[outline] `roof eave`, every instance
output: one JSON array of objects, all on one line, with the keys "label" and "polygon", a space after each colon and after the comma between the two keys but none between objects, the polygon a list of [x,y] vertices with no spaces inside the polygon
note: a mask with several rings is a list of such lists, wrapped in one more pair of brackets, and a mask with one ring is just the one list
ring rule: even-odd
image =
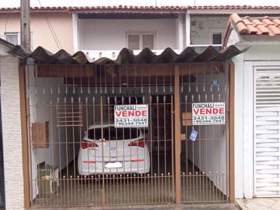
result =
[{"label": "roof eave", "polygon": [[242,42],[245,43],[254,43],[254,45],[259,44],[259,45],[268,44],[276,44],[280,45],[280,35],[271,36],[265,35],[244,35],[240,34],[241,39],[242,37]]}]

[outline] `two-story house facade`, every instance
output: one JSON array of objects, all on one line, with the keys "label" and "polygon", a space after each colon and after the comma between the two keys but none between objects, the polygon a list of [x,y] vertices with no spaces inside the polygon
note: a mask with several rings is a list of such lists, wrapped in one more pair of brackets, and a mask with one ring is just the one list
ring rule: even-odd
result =
[{"label": "two-story house facade", "polygon": [[[229,15],[236,12],[244,16],[249,15],[264,16],[270,14],[279,14],[279,8],[267,6],[193,6],[186,7],[166,6],[159,7],[147,6],[101,6],[99,7],[36,7],[31,9],[31,44],[32,50],[41,45],[53,53],[62,48],[71,53],[81,50],[89,54],[89,57],[96,59],[103,56],[107,57],[114,58],[122,48],[127,47],[137,52],[147,47],[159,53],[167,47],[180,51],[189,46],[201,47],[202,48],[210,45],[219,47],[223,44],[224,30],[227,24]],[[9,41],[16,45],[20,43],[20,33],[19,8],[0,8],[0,27],[1,25],[0,37]]]},{"label": "two-story house facade", "polygon": [[[280,7],[221,6],[181,7],[101,6],[103,7],[40,7],[31,9],[31,41],[32,53],[23,58],[18,56],[14,58],[8,53],[14,47],[4,42],[2,51],[1,84],[4,84],[2,105],[6,111],[3,117],[4,128],[10,132],[4,132],[4,161],[11,161],[15,147],[15,142],[19,143],[18,160],[10,164],[4,164],[6,184],[6,201],[7,209],[62,207],[92,207],[147,204],[214,203],[232,202],[237,198],[255,196],[252,189],[253,175],[243,178],[246,174],[244,154],[243,136],[243,127],[238,127],[244,116],[235,112],[242,110],[239,97],[242,92],[239,85],[239,80],[234,80],[234,66],[231,59],[244,51],[245,45],[240,46],[237,41],[225,45],[224,40],[231,31],[229,18],[232,13],[237,13],[241,16],[280,16]],[[1,8],[0,13],[0,37],[16,45],[20,44],[20,33],[19,8]],[[145,116],[140,120],[147,122],[147,126],[117,127],[115,119],[122,114],[115,111],[132,108]],[[206,112],[214,115],[212,124],[194,123],[196,119],[202,119]],[[18,119],[26,118],[26,128],[13,134],[13,121],[17,127],[24,126]],[[15,99],[19,107],[10,106],[13,100],[9,92],[12,88]],[[242,73],[241,61],[237,65],[239,79],[244,79]],[[126,118],[128,113],[133,117],[133,109],[123,113],[121,117]],[[19,199],[15,200],[16,186],[20,186]],[[27,71],[25,78],[21,75],[22,69]],[[10,111],[15,113],[16,120],[12,117]],[[101,168],[98,173],[98,163],[102,164]],[[5,143],[5,138],[13,141]],[[23,167],[23,173],[17,170]],[[15,167],[18,173],[12,173]],[[233,116],[238,116],[236,123]],[[18,71],[17,66],[21,69],[19,76]],[[122,146],[117,145],[122,140]],[[192,117],[196,112],[197,118]]]}]

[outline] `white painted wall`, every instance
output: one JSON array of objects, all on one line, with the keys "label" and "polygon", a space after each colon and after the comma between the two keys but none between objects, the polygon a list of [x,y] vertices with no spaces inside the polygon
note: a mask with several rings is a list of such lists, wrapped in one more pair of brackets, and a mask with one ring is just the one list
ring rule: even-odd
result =
[{"label": "white painted wall", "polygon": [[229,17],[228,15],[220,16],[198,16],[192,15],[191,17],[190,26],[191,30],[190,35],[191,37],[190,44],[195,45],[199,45],[212,44],[211,32],[220,32],[224,33],[227,23]]},{"label": "white painted wall", "polygon": [[274,66],[280,66],[280,44],[277,45],[268,43],[267,45],[258,45],[252,46],[249,50],[244,53],[244,64],[243,68],[244,74],[243,74],[245,82],[244,83],[244,99],[243,103],[244,117],[243,149],[244,153],[243,166],[243,176],[244,178],[243,183],[244,191],[243,193],[244,197],[250,198],[254,196],[254,133],[254,74],[254,70],[256,67],[267,66],[265,67]]},{"label": "white painted wall", "polygon": [[181,16],[176,19],[102,19],[83,19],[79,18],[77,21],[78,27],[78,41],[75,45],[79,46],[79,50],[119,50],[127,46],[126,33],[129,32],[153,32],[156,34],[155,49],[165,49],[166,47],[170,47],[174,49],[182,49],[189,45],[207,45],[212,43],[212,32],[220,32],[224,33],[228,20],[228,15],[213,16],[215,15],[208,16],[202,15],[187,15],[185,16]]},{"label": "white painted wall", "polygon": [[176,19],[78,19],[79,29],[79,46],[80,50],[118,50],[127,47],[126,32],[154,32],[156,36],[155,41],[155,49],[164,49],[168,47],[175,49],[179,46],[176,40],[177,28]]},{"label": "white painted wall", "polygon": [[[30,64],[29,68],[28,81],[29,104],[30,110],[30,126],[35,122],[49,122],[49,148],[35,148],[31,146],[31,171],[32,193],[34,199],[38,193],[37,176],[37,165],[43,162],[55,168],[60,166],[65,168],[65,159],[59,159],[59,154],[57,142],[57,129],[55,129],[55,122],[56,124],[54,110],[48,105],[53,102],[55,106],[56,101],[52,101],[52,98],[50,94],[50,89],[49,85],[52,85],[53,90],[57,90],[63,81],[60,79],[42,79],[34,78],[34,66]],[[53,91],[53,96],[57,95],[57,91]],[[64,151],[62,151],[61,157],[64,157]]]},{"label": "white painted wall", "polygon": [[73,152],[74,149],[73,142],[78,141],[79,134],[77,134],[77,129],[62,127],[56,127],[56,104],[63,104],[65,99],[69,104],[71,92],[67,94],[63,78],[34,78],[34,67],[32,64],[29,68],[28,90],[29,94],[30,116],[30,124],[37,122],[49,122],[49,148],[37,148],[31,147],[31,157],[32,179],[32,194],[34,199],[38,193],[37,174],[37,164],[44,162],[49,165],[54,169],[63,170],[75,158],[78,153],[78,144],[75,144],[75,152]]},{"label": "white painted wall", "polygon": [[[227,189],[226,180],[228,179],[227,168],[227,129],[226,125],[203,125],[199,126],[195,126],[195,128],[198,132],[198,138],[194,145],[194,154],[192,154],[192,146],[193,142],[189,141],[189,150],[190,152],[189,157],[201,171],[205,172],[210,180],[223,192],[227,195]],[[228,92],[225,92],[225,85],[228,85],[226,75],[222,73],[217,74],[211,74],[210,77],[206,75],[197,76],[196,81],[194,85],[192,85],[192,89],[191,94],[194,100],[190,103],[201,102],[225,102],[226,108],[228,105],[227,96]],[[212,80],[217,80],[220,86],[220,90],[217,86],[212,85]],[[205,84],[205,90],[203,87]]]},{"label": "white painted wall", "polygon": [[1,95],[2,117],[3,143],[4,164],[5,186],[6,210],[23,210],[24,208],[23,168],[22,143],[21,123],[20,104],[19,81],[19,76],[18,67],[19,63],[18,59],[12,56],[2,56],[1,54],[0,61],[1,83]]},{"label": "white painted wall", "polygon": [[181,52],[184,49],[186,40],[185,25],[185,17],[184,15],[180,15],[176,20],[177,26],[177,31],[176,29],[177,35],[176,39],[177,41],[177,47]]}]

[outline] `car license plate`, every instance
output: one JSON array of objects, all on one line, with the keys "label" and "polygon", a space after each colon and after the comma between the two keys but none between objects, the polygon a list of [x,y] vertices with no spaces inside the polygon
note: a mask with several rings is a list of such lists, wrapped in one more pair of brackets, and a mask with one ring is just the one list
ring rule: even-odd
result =
[{"label": "car license plate", "polygon": [[110,162],[105,164],[105,168],[111,169],[120,168],[122,167],[122,163],[120,162]]}]

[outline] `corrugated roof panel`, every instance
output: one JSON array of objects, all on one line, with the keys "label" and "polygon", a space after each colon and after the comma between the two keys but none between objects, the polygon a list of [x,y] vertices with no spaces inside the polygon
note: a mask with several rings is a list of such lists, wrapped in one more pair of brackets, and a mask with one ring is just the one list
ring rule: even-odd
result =
[{"label": "corrugated roof panel", "polygon": [[90,62],[86,55],[82,52],[78,52],[73,55],[71,55],[67,52],[65,50],[61,50],[54,54],[41,47],[39,47],[29,54],[21,55],[22,59],[33,58],[35,63],[40,64],[90,64],[88,63],[101,65],[110,64],[118,65],[129,64],[152,64],[175,63],[188,63],[211,62],[216,61],[220,62],[229,60],[233,57],[243,52],[235,46],[231,46],[221,51],[219,51],[212,46],[208,46],[202,53],[197,53],[193,47],[189,47],[184,50],[179,54],[175,53],[171,48],[167,48],[159,55],[154,54],[150,49],[143,49],[138,55],[134,55],[132,50],[125,48],[121,50],[116,60],[114,60],[107,58],[101,58],[97,60]]}]

